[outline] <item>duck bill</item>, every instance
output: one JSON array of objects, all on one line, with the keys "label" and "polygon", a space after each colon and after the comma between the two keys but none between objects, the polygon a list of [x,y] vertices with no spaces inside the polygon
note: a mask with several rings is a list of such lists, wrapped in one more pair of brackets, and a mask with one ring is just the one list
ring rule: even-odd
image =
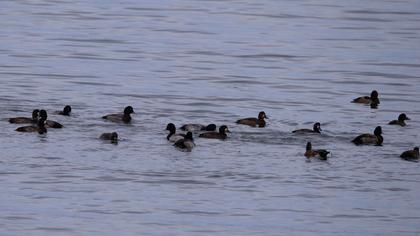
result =
[{"label": "duck bill", "polygon": [[226,133],[230,133],[232,132],[228,129],[226,129],[225,131]]}]

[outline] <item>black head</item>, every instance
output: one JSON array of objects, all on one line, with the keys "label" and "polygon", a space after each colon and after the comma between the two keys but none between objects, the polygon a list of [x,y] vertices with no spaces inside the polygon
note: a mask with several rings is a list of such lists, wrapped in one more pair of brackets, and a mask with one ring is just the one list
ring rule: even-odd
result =
[{"label": "black head", "polygon": [[321,130],[322,132],[321,125],[319,122],[316,122],[313,127],[313,130],[316,132],[320,133]]},{"label": "black head", "polygon": [[39,113],[39,109],[34,109],[32,113],[32,119],[35,120],[38,118]]},{"label": "black head", "polygon": [[186,139],[193,141],[193,137],[192,132],[187,132],[187,133],[184,138],[184,139],[188,140]]},{"label": "black head", "polygon": [[134,113],[133,107],[131,106],[127,106],[124,110],[124,114],[126,114],[126,115]]},{"label": "black head", "polygon": [[219,127],[219,133],[223,134],[227,133],[231,133],[230,132],[227,126],[225,125],[223,125]]},{"label": "black head", "polygon": [[312,150],[312,146],[311,142],[307,142],[306,149],[308,151]]},{"label": "black head", "polygon": [[374,89],[371,93],[370,97],[371,99],[378,98],[378,92],[375,90]]},{"label": "black head", "polygon": [[413,150],[417,152],[418,154],[419,152],[419,147],[415,147]]},{"label": "black head", "polygon": [[117,132],[112,132],[111,135],[111,140],[113,141],[117,141],[118,140],[118,136]]},{"label": "black head", "polygon": [[63,110],[63,114],[65,115],[69,115],[71,111],[71,106],[67,105],[66,105]]},{"label": "black head", "polygon": [[381,126],[377,126],[374,131],[374,134],[377,135],[381,135],[382,134],[382,130]]},{"label": "black head", "polygon": [[215,131],[216,129],[216,125],[214,124],[210,124],[206,126],[204,130],[207,131]]},{"label": "black head", "polygon": [[328,159],[328,155],[330,152],[326,150],[318,150],[318,154],[319,154],[321,160],[326,160]]},{"label": "black head", "polygon": [[406,115],[405,113],[401,113],[398,117],[398,120],[401,121],[410,120]]},{"label": "black head", "polygon": [[262,111],[260,113],[259,111],[258,119],[264,119],[264,118],[268,119],[268,118],[265,113],[266,112]]},{"label": "black head", "polygon": [[46,110],[40,110],[39,112],[39,116],[44,119],[46,120],[48,116]]},{"label": "black head", "polygon": [[166,129],[167,130],[171,132],[171,133],[175,133],[176,129],[175,125],[172,123],[168,123]]}]

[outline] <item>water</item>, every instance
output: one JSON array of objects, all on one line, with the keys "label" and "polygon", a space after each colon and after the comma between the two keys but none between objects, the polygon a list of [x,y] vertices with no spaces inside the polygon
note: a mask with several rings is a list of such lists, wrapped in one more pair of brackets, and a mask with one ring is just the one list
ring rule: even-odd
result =
[{"label": "water", "polygon": [[[0,161],[0,235],[300,235],[420,235],[420,180],[419,163],[403,161],[398,157],[401,152],[419,145],[420,90],[420,1],[414,1],[243,1],[129,1],[83,1],[51,0],[29,1],[0,1],[0,149],[2,153]],[[190,153],[180,152],[167,143],[164,129],[169,121],[179,125],[189,122],[226,124],[232,132],[226,141],[196,139],[196,148]],[[63,130],[51,130],[44,136],[14,132],[16,125],[9,124],[6,118],[31,114],[33,108],[47,108],[51,118],[65,125]],[[383,125],[385,141],[383,147],[356,147],[349,141],[360,133],[372,132],[377,125]],[[101,119],[102,115],[120,111],[131,104],[136,112],[132,125],[112,124]],[[308,161],[303,156],[305,145],[310,140],[315,148],[327,148],[333,153],[328,162]],[[261,109],[270,117],[267,128],[259,129],[236,125],[235,119],[256,116]],[[378,110],[348,102],[355,97],[369,94],[373,88],[380,92],[381,104]],[[296,128],[310,128],[315,121],[320,121],[325,132],[322,136],[298,136],[289,133]],[[122,139],[117,146],[97,140],[101,132],[117,131]],[[397,117],[400,112],[406,112],[411,119],[406,127],[387,126],[387,122]],[[62,117],[52,114],[67,104],[73,105],[72,117]]]}]

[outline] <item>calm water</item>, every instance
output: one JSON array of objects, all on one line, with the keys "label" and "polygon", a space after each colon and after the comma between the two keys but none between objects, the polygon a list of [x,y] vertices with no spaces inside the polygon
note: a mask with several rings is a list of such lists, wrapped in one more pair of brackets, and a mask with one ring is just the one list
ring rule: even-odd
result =
[{"label": "calm water", "polygon": [[[0,187],[0,235],[296,235],[420,235],[420,164],[399,159],[399,153],[419,145],[420,107],[420,1],[326,1],[271,1],[219,0],[135,1],[2,0],[0,4]],[[179,125],[189,122],[226,124],[232,132],[226,141],[196,139],[197,147],[190,153],[180,152],[167,143],[164,129],[169,121]],[[7,122],[8,117],[29,116],[33,108],[47,108],[51,118],[66,125],[62,130],[49,130],[48,135],[24,134],[13,131],[17,126]],[[356,147],[349,141],[360,133],[372,132],[376,125],[383,125],[385,142],[383,147]],[[121,111],[127,105],[132,105],[137,113],[131,125],[115,124],[101,120],[101,115]],[[317,148],[328,148],[333,153],[328,162],[308,161],[302,156],[308,140]],[[235,125],[235,119],[256,116],[261,109],[270,117],[267,128],[259,129]],[[373,88],[380,92],[381,104],[378,110],[348,102],[354,97],[369,94]],[[311,127],[314,121],[321,121],[325,133],[321,136],[297,136],[290,133],[293,129]],[[97,140],[101,132],[117,131],[122,139],[117,146]],[[411,119],[405,128],[385,125],[401,112],[406,112]],[[73,117],[60,117],[52,114],[68,103],[73,107]]]}]

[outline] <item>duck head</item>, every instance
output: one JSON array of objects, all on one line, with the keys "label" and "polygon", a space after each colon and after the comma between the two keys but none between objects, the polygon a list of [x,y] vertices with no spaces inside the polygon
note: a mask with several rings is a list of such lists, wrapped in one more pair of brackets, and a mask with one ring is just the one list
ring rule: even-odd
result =
[{"label": "duck head", "polygon": [[266,115],[264,111],[260,111],[262,112],[259,112],[258,119],[265,119],[263,118],[269,119]]},{"label": "duck head", "polygon": [[63,115],[69,115],[71,111],[71,106],[67,105],[66,105],[63,110]]},{"label": "duck head", "polygon": [[125,106],[124,113],[125,115],[129,115],[130,114],[135,113],[132,106],[127,106],[126,108]]},{"label": "duck head", "polygon": [[405,113],[401,113],[398,117],[398,121],[401,121],[410,120],[406,115]]},{"label": "duck head", "polygon": [[176,129],[175,125],[172,123],[168,123],[166,129],[167,130],[171,132],[169,133],[175,133]]},{"label": "duck head", "polygon": [[228,128],[226,125],[223,125],[219,127],[219,133],[223,134],[230,133],[229,129]]},{"label": "duck head", "polygon": [[321,126],[322,125],[318,122],[314,124],[313,129],[315,132],[320,133],[321,130],[322,132]]}]

